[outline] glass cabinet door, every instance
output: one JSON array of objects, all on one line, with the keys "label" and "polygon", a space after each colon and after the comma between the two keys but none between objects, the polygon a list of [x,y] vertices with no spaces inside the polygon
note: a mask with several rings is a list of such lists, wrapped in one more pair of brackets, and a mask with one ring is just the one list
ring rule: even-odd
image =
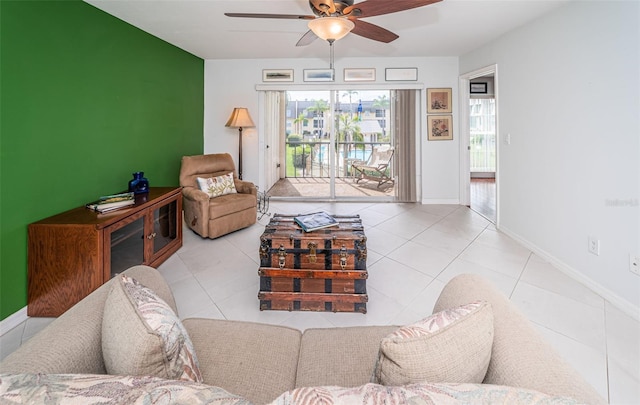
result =
[{"label": "glass cabinet door", "polygon": [[112,231],[106,236],[110,238],[110,256],[111,262],[110,271],[111,273],[111,278],[132,266],[140,264],[144,262],[144,216],[141,216],[128,224]]},{"label": "glass cabinet door", "polygon": [[175,200],[161,206],[153,211],[153,239],[153,255],[157,253],[177,238],[177,221],[177,201]]},{"label": "glass cabinet door", "polygon": [[110,278],[133,266],[144,264],[155,268],[180,248],[182,244],[181,213],[181,194],[174,193],[172,196],[131,215],[105,228],[104,239],[104,246],[105,254],[103,260],[105,282]]}]

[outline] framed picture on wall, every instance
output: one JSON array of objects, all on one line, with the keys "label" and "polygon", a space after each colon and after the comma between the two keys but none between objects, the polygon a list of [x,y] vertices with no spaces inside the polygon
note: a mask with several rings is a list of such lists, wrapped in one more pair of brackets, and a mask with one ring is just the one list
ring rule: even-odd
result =
[{"label": "framed picture on wall", "polygon": [[427,114],[436,113],[452,113],[452,88],[427,88]]},{"label": "framed picture on wall", "polygon": [[417,81],[418,75],[418,68],[385,68],[385,81]]},{"label": "framed picture on wall", "polygon": [[303,69],[303,81],[308,82],[325,82],[329,81],[330,82],[334,81],[334,69]]},{"label": "framed picture on wall", "polygon": [[470,93],[473,94],[487,94],[487,82],[474,82],[470,83]]},{"label": "framed picture on wall", "polygon": [[428,115],[428,140],[453,140],[453,115]]},{"label": "framed picture on wall", "polygon": [[263,82],[293,82],[294,78],[294,69],[263,69],[263,79],[262,77]]},{"label": "framed picture on wall", "polygon": [[376,79],[375,68],[344,68],[344,82],[351,81],[375,81]]}]

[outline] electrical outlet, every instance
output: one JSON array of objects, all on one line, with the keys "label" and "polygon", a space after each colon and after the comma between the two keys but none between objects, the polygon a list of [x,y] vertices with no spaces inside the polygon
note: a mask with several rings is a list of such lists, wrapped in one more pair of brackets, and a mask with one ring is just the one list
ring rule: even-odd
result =
[{"label": "electrical outlet", "polygon": [[588,239],[588,251],[593,254],[598,256],[600,253],[600,240],[593,236],[589,236]]},{"label": "electrical outlet", "polygon": [[629,270],[633,273],[639,276],[640,276],[640,256],[637,256],[633,254],[629,254]]}]

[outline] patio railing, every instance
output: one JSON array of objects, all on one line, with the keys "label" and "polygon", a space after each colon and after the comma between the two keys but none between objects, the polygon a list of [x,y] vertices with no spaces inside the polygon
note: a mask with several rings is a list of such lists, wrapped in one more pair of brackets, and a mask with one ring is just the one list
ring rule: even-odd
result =
[{"label": "patio railing", "polygon": [[[286,177],[290,178],[307,177],[330,177],[330,144],[327,142],[309,141],[286,141]],[[368,161],[374,147],[380,145],[389,145],[389,142],[337,142],[335,151],[336,177],[352,177],[351,164],[354,160]]]}]

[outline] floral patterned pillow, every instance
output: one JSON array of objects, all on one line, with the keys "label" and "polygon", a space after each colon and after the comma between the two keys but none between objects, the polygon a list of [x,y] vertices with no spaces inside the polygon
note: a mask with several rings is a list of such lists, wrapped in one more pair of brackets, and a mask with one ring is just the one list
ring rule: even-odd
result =
[{"label": "floral patterned pillow", "polygon": [[475,404],[508,405],[525,405],[535,404],[558,405],[575,405],[579,403],[573,399],[566,397],[551,396],[536,391],[504,386],[476,384],[440,384],[422,383],[403,386],[384,386],[371,383],[357,387],[349,388],[332,386],[326,387],[310,387],[298,388],[284,393],[274,400],[270,405],[359,405],[382,404],[405,405],[425,405],[429,404],[448,405]]},{"label": "floral patterned pillow", "polygon": [[251,405],[250,402],[221,388],[191,382],[170,380],[150,377],[68,374],[0,374],[0,404],[37,404],[100,405],[113,404],[142,405],[154,404],[158,405],[183,404],[241,405]]},{"label": "floral patterned pillow", "polygon": [[127,275],[121,275],[113,284],[105,303],[102,327],[102,343],[103,357],[108,374],[121,375],[149,375],[169,379],[199,382],[203,381],[192,342],[185,328],[170,306],[151,290]]},{"label": "floral patterned pillow", "polygon": [[493,313],[489,302],[481,301],[442,311],[411,325],[402,327],[384,338],[381,342],[378,359],[372,381],[385,385],[401,385],[420,382],[467,383],[482,383],[488,367],[493,343]]},{"label": "floral patterned pillow", "polygon": [[217,197],[222,195],[238,193],[236,190],[232,172],[228,173],[228,174],[211,178],[202,178],[198,177],[197,180],[200,190],[208,194],[210,198]]}]

